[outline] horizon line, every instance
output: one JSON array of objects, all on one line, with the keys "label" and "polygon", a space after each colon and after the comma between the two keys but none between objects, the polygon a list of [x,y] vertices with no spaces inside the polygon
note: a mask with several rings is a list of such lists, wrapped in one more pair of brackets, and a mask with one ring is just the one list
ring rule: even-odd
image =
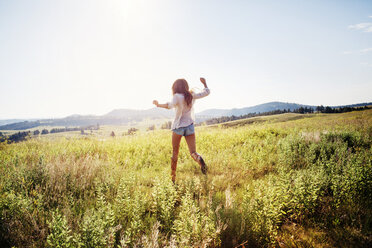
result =
[{"label": "horizon line", "polygon": [[[140,111],[144,111],[154,109],[158,109],[155,107],[151,108],[142,109],[128,108],[116,108],[103,114],[71,114],[63,116],[57,117],[59,116],[49,117],[29,117],[24,118],[22,117],[0,118],[0,121],[13,120],[24,120],[26,121],[31,120],[35,120],[56,119],[61,119],[73,116],[91,116],[98,117],[106,115],[113,111],[118,110],[123,110]],[[223,110],[240,109],[253,107],[265,104],[272,103],[279,103],[296,104],[306,106],[318,106],[341,107],[350,105],[365,104],[371,105],[372,103],[372,99],[371,101],[363,102],[359,102],[350,104],[332,105],[322,105],[324,104],[316,105],[304,104],[293,102],[278,101],[274,101],[266,102],[254,105],[244,107],[222,108],[208,108],[200,111],[196,113],[196,114],[209,110]]]}]

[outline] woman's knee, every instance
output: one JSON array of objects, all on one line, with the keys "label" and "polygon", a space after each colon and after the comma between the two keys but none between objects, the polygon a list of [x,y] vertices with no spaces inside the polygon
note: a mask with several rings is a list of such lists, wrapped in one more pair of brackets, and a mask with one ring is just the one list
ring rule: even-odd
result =
[{"label": "woman's knee", "polygon": [[178,152],[173,152],[172,155],[172,159],[173,159],[177,160],[178,158]]},{"label": "woman's knee", "polygon": [[171,156],[172,161],[177,162],[178,158],[178,153],[177,152],[173,152],[172,157]]}]

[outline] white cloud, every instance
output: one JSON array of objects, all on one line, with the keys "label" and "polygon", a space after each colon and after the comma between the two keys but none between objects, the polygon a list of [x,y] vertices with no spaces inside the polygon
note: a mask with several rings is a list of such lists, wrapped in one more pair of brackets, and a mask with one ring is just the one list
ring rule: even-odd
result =
[{"label": "white cloud", "polygon": [[355,51],[346,51],[342,52],[343,54],[348,55],[348,54],[363,53],[372,52],[372,48],[366,48],[364,49],[363,49]]},{"label": "white cloud", "polygon": [[372,32],[372,23],[358,23],[360,24],[350,25],[347,27],[350,29],[359,30],[363,30],[365,32]]},{"label": "white cloud", "polygon": [[362,53],[371,52],[372,52],[372,48],[366,48],[359,51]]},{"label": "white cloud", "polygon": [[352,54],[354,52],[352,51],[343,51],[345,52],[341,52],[346,55],[348,54]]},{"label": "white cloud", "polygon": [[371,16],[368,17],[371,18],[372,18],[372,14]]},{"label": "white cloud", "polygon": [[371,63],[367,63],[363,62],[365,63],[360,63],[361,65],[369,67],[372,67],[372,64]]}]

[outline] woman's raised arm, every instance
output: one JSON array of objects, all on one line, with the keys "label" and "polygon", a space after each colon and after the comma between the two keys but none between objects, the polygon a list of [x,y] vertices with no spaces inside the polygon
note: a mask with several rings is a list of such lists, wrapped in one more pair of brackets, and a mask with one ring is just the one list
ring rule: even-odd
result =
[{"label": "woman's raised arm", "polygon": [[204,88],[202,92],[198,93],[194,93],[193,96],[194,99],[199,99],[209,95],[210,93],[210,91],[208,87],[205,79],[201,77],[200,80],[201,82],[204,86]]},{"label": "woman's raised arm", "polygon": [[208,88],[206,82],[205,78],[202,78],[201,76],[200,80],[201,82],[204,86],[204,88]]}]

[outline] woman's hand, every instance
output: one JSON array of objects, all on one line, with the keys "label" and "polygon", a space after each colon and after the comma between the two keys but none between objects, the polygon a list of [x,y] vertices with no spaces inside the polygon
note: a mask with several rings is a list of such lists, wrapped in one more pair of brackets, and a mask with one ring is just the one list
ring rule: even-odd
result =
[{"label": "woman's hand", "polygon": [[153,104],[156,105],[157,108],[159,104],[157,100],[153,100]]},{"label": "woman's hand", "polygon": [[203,84],[206,89],[207,87],[207,86],[205,78],[202,78],[201,76],[200,80],[202,84]]}]

